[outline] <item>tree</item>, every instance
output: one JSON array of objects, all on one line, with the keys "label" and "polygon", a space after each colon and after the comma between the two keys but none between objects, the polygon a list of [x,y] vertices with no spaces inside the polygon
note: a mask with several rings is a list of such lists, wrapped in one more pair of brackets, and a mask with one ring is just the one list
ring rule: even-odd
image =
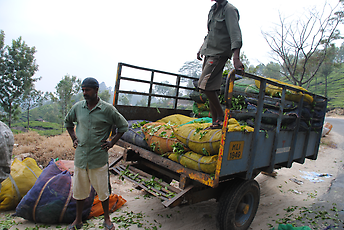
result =
[{"label": "tree", "polygon": [[135,106],[141,106],[146,107],[148,104],[148,98],[146,97],[142,97],[141,99],[137,101]]},{"label": "tree", "polygon": [[60,107],[60,117],[62,121],[64,117],[65,117],[72,106],[74,101],[72,99],[73,95],[77,94],[80,91],[81,87],[81,81],[79,78],[78,80],[76,76],[65,75],[64,77],[58,84],[55,88],[57,92],[49,94],[51,95],[52,100],[58,103]]},{"label": "tree", "polygon": [[15,116],[19,114],[19,108],[20,100],[25,91],[26,90],[31,87],[33,83],[40,78],[34,78],[33,76],[38,69],[34,55],[36,51],[35,47],[30,47],[23,41],[21,36],[16,40],[12,40],[12,46],[8,46],[4,47],[4,41],[5,35],[3,31],[1,31],[0,36],[0,88],[1,86],[0,95],[0,104],[6,114],[9,127],[11,127],[11,121],[17,117]]},{"label": "tree", "polygon": [[180,68],[178,72],[184,75],[191,77],[199,78],[202,72],[202,61],[195,59],[196,60],[190,61],[185,62],[181,68]]},{"label": "tree", "polygon": [[[323,64],[319,69],[317,76],[324,78],[325,84],[324,96],[327,97],[328,95],[327,91],[328,85],[328,77],[336,67],[337,69],[341,64],[343,62],[336,62],[337,60],[336,61],[337,54],[339,49],[333,44],[328,48],[327,54],[324,60]],[[315,87],[317,86],[317,82],[316,81]],[[317,81],[317,77],[315,78]]]},{"label": "tree", "polygon": [[[240,55],[240,59],[244,66],[245,70],[246,71],[250,69],[250,63],[247,57],[244,53],[243,51]],[[234,69],[233,63],[232,62],[230,58],[226,63],[225,68],[223,69],[227,70],[231,71],[230,70]]]},{"label": "tree", "polygon": [[[325,5],[322,12],[318,12],[314,9],[304,14],[304,18],[299,18],[295,21],[287,22],[287,18],[282,18],[280,13],[280,24],[275,28],[273,32],[262,32],[265,39],[272,50],[272,58],[279,63],[282,69],[281,74],[285,76],[293,84],[301,86],[310,82],[318,71],[326,56],[328,48],[333,41],[341,38],[337,30],[337,26],[342,22],[342,14],[336,14],[335,9],[338,7],[329,10],[329,14],[325,15],[325,11],[329,8]],[[321,55],[317,56],[317,59],[312,58],[313,56],[318,50],[322,50]]]},{"label": "tree", "polygon": [[[191,77],[200,78],[202,71],[202,61],[196,59],[194,60],[185,62],[178,72],[184,75]],[[186,81],[187,83],[186,87],[188,87],[193,88],[194,86],[193,81],[190,79],[187,80],[185,78],[181,78],[181,82],[185,82]],[[189,94],[190,93],[189,90],[180,90],[179,92],[180,96],[184,92],[185,94]]]},{"label": "tree", "polygon": [[127,94],[121,94],[119,97],[119,101],[120,103],[118,104],[125,105],[131,105],[130,102],[130,101],[127,96],[129,95]]},{"label": "tree", "polygon": [[[176,96],[176,88],[163,85],[154,85],[153,94],[167,96]],[[163,97],[159,97],[155,96],[154,99],[158,102],[154,103],[156,106],[157,107],[168,107],[172,108],[172,99]],[[169,84],[169,82],[167,81],[163,81],[162,84]]]},{"label": "tree", "polygon": [[278,63],[270,62],[269,62],[262,71],[262,75],[266,77],[275,79],[280,80],[281,76],[281,67]]},{"label": "tree", "polygon": [[35,107],[40,106],[42,105],[43,101],[45,98],[42,91],[34,89],[35,88],[31,88],[27,90],[26,91],[22,99],[22,103],[21,103],[23,110],[26,110],[27,114],[27,124],[28,130],[30,127],[30,110]]},{"label": "tree", "polygon": [[110,100],[111,94],[110,96],[109,90],[103,90],[103,91],[99,93],[99,97],[103,100],[107,102],[111,101]]},{"label": "tree", "polygon": [[336,59],[336,63],[344,63],[344,43],[342,43],[337,53]]}]

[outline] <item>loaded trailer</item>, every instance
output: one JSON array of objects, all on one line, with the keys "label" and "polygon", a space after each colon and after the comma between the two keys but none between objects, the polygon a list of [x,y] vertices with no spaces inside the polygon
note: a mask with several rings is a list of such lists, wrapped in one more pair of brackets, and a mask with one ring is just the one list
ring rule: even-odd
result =
[{"label": "loaded trailer", "polygon": [[[317,159],[327,101],[325,97],[313,94],[303,89],[262,77],[233,70],[229,73],[225,83],[224,94],[225,117],[221,133],[221,139],[214,173],[208,173],[188,168],[148,149],[121,139],[116,143],[125,149],[122,157],[110,165],[110,171],[121,176],[162,200],[163,205],[170,208],[183,204],[191,204],[216,198],[219,209],[217,219],[219,228],[238,230],[248,229],[255,216],[259,205],[260,193],[260,188],[255,178],[260,172],[272,173],[274,169],[285,167],[290,168],[294,162],[303,164],[306,158],[313,160]],[[193,77],[140,67],[119,62],[117,72],[113,104],[127,120],[142,120],[155,121],[174,114],[192,116],[192,101],[189,96],[195,89],[191,82],[199,80]],[[242,119],[250,116],[254,132],[230,132],[227,125],[230,118]],[[239,94],[257,101],[254,110],[232,110],[232,97]],[[236,92],[235,83],[238,76],[255,81],[258,89],[256,94],[249,92]],[[266,112],[267,101],[277,107],[277,112],[271,113]],[[263,120],[273,120],[274,129],[265,129],[263,124]],[[292,116],[286,112],[289,104],[294,104],[296,109]],[[278,91],[277,97],[266,96],[267,91],[272,89]],[[292,127],[286,128],[283,121],[293,119]],[[178,187],[171,185],[173,180],[179,182]],[[154,182],[160,186],[154,186],[146,181]]]}]

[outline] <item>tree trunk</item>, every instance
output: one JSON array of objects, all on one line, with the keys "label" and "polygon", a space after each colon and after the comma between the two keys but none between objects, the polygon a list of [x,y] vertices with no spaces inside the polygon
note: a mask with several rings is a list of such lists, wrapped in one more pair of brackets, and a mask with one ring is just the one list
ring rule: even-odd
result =
[{"label": "tree trunk", "polygon": [[30,121],[29,115],[29,111],[30,107],[28,107],[27,112],[27,120],[28,130],[30,127],[30,122],[29,119]]},{"label": "tree trunk", "polygon": [[326,74],[325,79],[325,97],[327,97],[327,93],[328,81],[327,80],[328,76]]},{"label": "tree trunk", "polygon": [[10,101],[9,108],[9,117],[8,122],[9,126],[8,124],[9,128],[11,128],[11,122],[12,108],[12,104]]}]

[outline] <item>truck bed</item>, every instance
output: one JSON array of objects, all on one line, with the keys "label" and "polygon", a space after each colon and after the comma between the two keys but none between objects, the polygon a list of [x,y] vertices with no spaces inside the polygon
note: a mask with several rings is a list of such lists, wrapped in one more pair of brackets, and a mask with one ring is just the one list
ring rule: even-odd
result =
[{"label": "truck bed", "polygon": [[[322,126],[315,128],[311,125],[308,129],[301,129],[302,109],[305,105],[302,97],[298,103],[299,113],[295,121],[295,127],[290,130],[281,130],[282,119],[287,116],[283,113],[287,89],[309,95],[326,105],[320,108],[325,114],[327,100],[326,98],[271,81],[248,73],[242,75],[260,81],[259,95],[253,95],[258,99],[257,112],[252,115],[255,119],[254,124],[254,132],[228,132],[226,122],[230,117],[242,117],[242,111],[231,111],[231,100],[233,96],[234,74],[233,71],[228,77],[226,85],[225,96],[226,101],[225,122],[222,132],[221,144],[216,167],[216,171],[212,175],[187,168],[167,158],[122,140],[117,144],[127,149],[124,158],[127,163],[131,162],[130,167],[120,166],[113,170],[119,173],[130,170],[131,174],[150,177],[149,175],[156,175],[164,179],[167,186],[172,179],[178,181],[181,190],[172,189],[167,189],[162,197],[166,198],[165,202],[169,202],[168,194],[171,192],[182,195],[184,190],[190,189],[195,186],[199,186],[205,189],[209,187],[214,188],[221,187],[221,183],[236,178],[241,178],[247,180],[252,179],[262,171],[270,173],[276,168],[292,166],[293,162],[304,163],[306,158],[316,160],[320,142]],[[185,90],[193,91],[193,87],[181,86],[182,78],[196,80],[191,77],[119,63],[115,89],[114,104],[121,114],[128,120],[147,120],[154,121],[173,114],[180,114],[191,116],[193,110],[177,108],[181,101],[190,101],[189,97],[180,96],[180,91]],[[149,92],[140,92],[137,94],[148,99],[147,106],[124,105],[119,103],[120,94],[134,94],[138,92],[120,89],[120,80],[124,80],[149,84]],[[265,90],[267,83],[282,88],[282,95],[279,101],[279,114],[263,115],[263,106],[266,99]],[[154,84],[166,87],[173,87],[177,90],[174,96],[166,96],[173,101],[171,109],[151,106],[153,98],[164,97],[153,92]],[[124,67],[137,69],[143,71],[148,71],[152,76],[150,80],[145,80],[121,75]],[[272,130],[261,130],[261,121],[263,116],[270,116],[277,120],[276,128]],[[173,75],[176,79],[176,84],[158,83],[153,76],[158,73],[165,75]],[[325,118],[311,119],[311,121],[323,123]]]}]

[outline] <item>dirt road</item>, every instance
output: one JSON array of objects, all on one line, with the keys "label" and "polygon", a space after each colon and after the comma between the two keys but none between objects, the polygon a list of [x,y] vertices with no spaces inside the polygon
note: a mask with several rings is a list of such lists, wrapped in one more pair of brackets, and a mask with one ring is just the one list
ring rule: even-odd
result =
[{"label": "dirt road", "polygon": [[[332,132],[322,140],[317,161],[307,160],[303,165],[295,163],[290,169],[284,168],[276,171],[278,176],[274,177],[261,174],[255,179],[259,182],[261,189],[261,195],[259,209],[250,229],[257,230],[263,230],[270,229],[280,223],[292,222],[299,226],[308,226],[312,229],[324,229],[330,225],[344,228],[342,216],[344,208],[334,203],[328,204],[326,197],[333,181],[343,170],[344,154],[343,149],[337,147],[343,142],[342,137],[337,132]],[[159,199],[148,195],[144,191],[135,189],[132,184],[113,175],[111,179],[114,193],[122,196],[128,202],[121,208],[110,216],[116,219],[121,219],[123,224],[127,224],[129,230],[142,229],[186,230],[197,229],[212,230],[216,229],[217,203],[213,200],[183,207],[169,208],[164,208]],[[8,217],[14,212],[6,212],[1,214],[1,226],[10,229],[64,229],[67,225],[45,225],[32,223],[17,217]],[[102,218],[88,220],[83,229],[101,229]],[[125,229],[117,224],[116,229]]]}]

